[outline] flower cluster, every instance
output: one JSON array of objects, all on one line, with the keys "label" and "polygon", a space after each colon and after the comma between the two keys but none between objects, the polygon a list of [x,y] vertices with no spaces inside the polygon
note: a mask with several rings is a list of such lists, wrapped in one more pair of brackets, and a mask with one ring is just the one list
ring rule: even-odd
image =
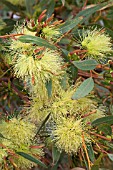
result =
[{"label": "flower cluster", "polygon": [[6,122],[7,121],[2,121],[0,124],[1,133],[3,136],[3,138],[0,138],[0,143],[2,143],[3,147],[0,148],[1,151],[0,156],[1,160],[0,158],[1,163],[3,163],[3,158],[7,157],[12,158],[12,154],[10,153],[15,153],[13,154],[17,156],[14,156],[13,159],[14,161],[19,168],[23,168],[24,170],[35,165],[34,163],[18,155],[16,155],[16,152],[23,152],[29,154],[33,153],[33,151],[36,155],[41,156],[43,155],[43,153],[41,149],[37,149],[35,152],[30,146],[39,144],[33,141],[36,133],[36,129],[35,125],[25,120],[21,119],[12,118],[10,121]]},{"label": "flower cluster", "polygon": [[[86,116],[86,119],[90,121],[88,122],[91,122],[97,118],[103,117],[104,116],[104,112],[99,109],[97,104],[98,103],[93,100],[89,98],[91,97],[86,97],[76,100],[72,100],[71,98],[75,91],[75,89],[74,88],[70,88],[65,91],[66,90],[61,89],[59,94],[55,97],[55,101],[53,102],[51,106],[51,110],[53,117],[57,117],[56,118],[60,116],[62,117],[62,116],[66,117],[70,115],[71,116],[80,117],[84,117],[84,116],[89,114],[89,116]],[[95,112],[90,115],[90,111],[91,112],[93,111]]]},{"label": "flower cluster", "polygon": [[[75,120],[72,118],[67,118],[67,119],[63,117],[64,118],[60,118],[57,122],[56,124],[56,128],[57,129],[53,130],[54,142],[55,142],[57,147],[61,150],[63,150],[67,153],[72,154],[72,153],[76,153],[82,144],[82,139],[83,141],[82,137],[83,127],[84,127],[81,121],[82,120]],[[89,142],[89,138],[87,137],[84,139],[88,142]]]},{"label": "flower cluster", "polygon": [[[97,102],[96,102],[88,96],[77,100],[72,100],[71,98],[76,89],[77,88],[68,88],[67,90],[63,90],[63,89],[59,87],[59,89],[54,91],[52,96],[50,100],[48,102],[47,98],[45,98],[43,100],[39,100],[41,99],[35,97],[31,104],[30,110],[28,111],[29,115],[26,117],[36,123],[44,121],[44,120],[49,113],[51,113],[51,118],[47,124],[46,126],[47,130],[47,131],[51,137],[52,140],[58,148],[59,150],[63,150],[68,153],[71,154],[78,151],[79,149],[82,145],[82,132],[85,132],[85,142],[90,142],[90,136],[88,132],[88,131],[91,127],[91,122],[98,118],[105,116],[105,115],[104,111],[99,108]],[[73,142],[71,142],[71,139],[73,139]],[[69,130],[72,129],[74,130]]]},{"label": "flower cluster", "polygon": [[[12,63],[14,66],[14,73],[16,77],[20,78],[26,82],[31,89],[33,84],[34,87],[44,86],[42,85],[51,79],[52,79],[56,76],[60,77],[61,74],[63,74],[62,68],[61,68],[63,64],[63,60],[59,51],[57,50],[53,50],[28,43],[24,43],[19,41],[18,38],[20,36],[17,36],[16,39],[12,39],[10,48],[11,58],[13,55]],[[31,32],[28,30],[27,30],[25,26],[21,27],[20,26],[20,31],[19,29],[19,25],[17,28],[17,32],[26,35],[33,35],[37,34],[35,32]]]},{"label": "flower cluster", "polygon": [[100,58],[106,57],[106,55],[111,53],[112,49],[112,46],[111,39],[108,34],[106,34],[103,30],[95,28],[96,29],[91,30],[87,30],[85,31],[84,29],[82,35],[80,37],[80,42],[81,48],[86,50],[87,51],[86,53],[88,57],[92,57],[99,60],[98,56],[99,57],[102,57]]},{"label": "flower cluster", "polygon": [[[44,126],[51,139],[60,151],[64,151],[69,154],[73,154],[77,153],[83,144],[83,139],[85,143],[91,142],[89,130],[91,130],[91,122],[98,118],[105,116],[104,111],[99,108],[97,102],[96,102],[88,96],[81,98],[77,100],[72,100],[72,97],[76,90],[77,85],[69,87],[69,83],[65,82],[68,84],[66,89],[64,90],[61,85],[61,81],[64,73],[67,74],[66,70],[62,70],[64,62],[61,56],[61,52],[57,48],[54,50],[34,44],[21,42],[18,38],[20,36],[17,36],[11,40],[10,53],[13,57],[12,60],[14,75],[18,78],[22,79],[27,85],[31,95],[31,101],[30,106],[26,108],[24,106],[23,119],[12,118],[9,122],[2,121],[0,125],[1,133],[4,137],[0,139],[2,144],[6,147],[0,148],[1,152],[0,157],[0,163],[3,162],[4,157],[12,157],[9,154],[7,149],[13,150],[14,153],[19,152],[23,152],[29,154],[41,156],[43,155],[42,149],[34,149],[29,146],[37,145],[37,143],[34,139],[36,132],[36,126],[39,127],[45,122]],[[97,30],[96,28],[92,31],[85,31],[81,37],[80,35],[80,46],[81,50],[85,49],[87,56],[95,58],[99,57],[104,57],[106,54],[111,52],[111,48],[110,37],[101,30]],[[55,42],[59,39],[61,35],[59,29],[54,25],[49,25],[48,22],[42,23],[38,19],[39,25],[39,30],[35,32],[28,31],[25,25],[17,28],[17,32],[20,34],[38,36],[40,31],[40,37],[45,39],[51,44]],[[18,155],[18,158],[16,157],[13,158],[16,165],[20,168],[24,170],[31,167],[35,164],[24,158]],[[49,114],[50,116],[47,122],[45,120]],[[50,81],[51,84],[48,89],[47,85]],[[40,18],[42,17],[45,15],[41,15]],[[84,133],[84,139],[82,138]]]}]

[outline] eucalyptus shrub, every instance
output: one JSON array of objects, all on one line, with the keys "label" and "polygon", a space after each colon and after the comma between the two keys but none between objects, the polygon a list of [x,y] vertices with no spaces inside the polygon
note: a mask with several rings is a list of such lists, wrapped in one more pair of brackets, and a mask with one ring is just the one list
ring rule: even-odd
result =
[{"label": "eucalyptus shrub", "polygon": [[[112,57],[113,53],[112,46],[112,37],[105,28],[95,25],[91,26],[85,25],[85,22],[97,11],[105,9],[112,5],[111,1],[102,3],[100,0],[96,6],[94,3],[93,7],[86,8],[86,1],[84,7],[74,18],[68,19],[65,21],[59,19],[52,14],[48,17],[48,9],[43,10],[37,17],[36,11],[30,16],[26,14],[30,18],[25,18],[20,22],[16,22],[13,30],[8,34],[0,36],[1,40],[1,60],[7,65],[8,69],[1,77],[1,82],[6,81],[5,85],[11,88],[22,100],[21,106],[17,101],[12,112],[5,112],[3,107],[0,119],[0,168],[4,170],[7,169],[14,170],[26,170],[31,169],[34,167],[54,170],[63,168],[67,168],[63,165],[68,163],[68,168],[82,167],[90,170],[95,168],[98,169],[101,167],[101,160],[105,155],[108,160],[108,156],[112,161],[112,150],[109,148],[113,148],[112,139],[112,131],[113,117],[110,108],[112,105],[112,96],[113,92],[112,81],[113,73],[112,69],[113,64]],[[8,2],[4,1],[4,5],[18,5],[17,1],[8,0]],[[59,3],[68,6],[69,2],[61,1]],[[10,77],[6,79],[2,77],[7,74]],[[5,70],[5,67],[1,66],[1,70]],[[43,2],[39,1],[36,5],[36,6]],[[17,87],[16,83],[23,88]],[[107,78],[109,74],[110,79]]]}]

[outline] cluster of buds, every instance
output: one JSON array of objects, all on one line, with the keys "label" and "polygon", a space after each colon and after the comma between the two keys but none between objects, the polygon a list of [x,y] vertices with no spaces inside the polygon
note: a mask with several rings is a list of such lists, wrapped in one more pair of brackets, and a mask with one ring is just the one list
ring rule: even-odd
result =
[{"label": "cluster of buds", "polygon": [[57,21],[53,21],[52,23],[52,21],[54,17],[54,13],[51,17],[44,21],[43,22],[44,17],[45,19],[46,13],[47,10],[44,10],[40,15],[36,21],[32,20],[30,24],[29,25],[29,21],[27,22],[26,23],[26,28],[31,31],[34,32],[36,32],[36,34],[34,35],[44,38],[50,42],[55,42],[57,39],[57,42],[59,37],[60,39],[61,34],[59,28],[58,28],[60,24],[62,21],[63,20]]}]

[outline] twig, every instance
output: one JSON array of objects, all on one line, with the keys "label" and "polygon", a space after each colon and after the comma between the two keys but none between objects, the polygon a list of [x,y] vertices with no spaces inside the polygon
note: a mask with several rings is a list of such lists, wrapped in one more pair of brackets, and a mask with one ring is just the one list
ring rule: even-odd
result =
[{"label": "twig", "polygon": [[29,102],[29,101],[28,97],[23,95],[16,87],[12,81],[11,86],[12,86],[12,90],[17,93],[19,97],[20,97],[27,102]]},{"label": "twig", "polygon": [[83,118],[84,118],[92,114],[96,113],[96,110],[95,110],[91,112],[89,112],[89,113],[82,116],[80,117]]},{"label": "twig", "polygon": [[109,138],[104,137],[106,136],[102,136],[93,132],[90,132],[90,134],[100,138],[111,142],[111,139]]},{"label": "twig", "polygon": [[88,163],[89,170],[91,169],[91,165],[90,161],[86,147],[85,141],[84,138],[84,132],[82,135],[82,143],[84,150],[85,151]]},{"label": "twig", "polygon": [[3,39],[8,38],[18,36],[25,35],[21,33],[22,34],[13,34],[0,36],[0,38],[5,38]]},{"label": "twig", "polygon": [[[78,72],[78,75],[86,77],[90,77],[90,73],[81,71],[80,69]],[[94,74],[92,74],[92,78],[94,78],[102,80],[105,78],[102,77],[97,76],[99,75]]]},{"label": "twig", "polygon": [[103,87],[109,89],[107,90],[111,90],[111,87],[106,85],[104,85],[100,82],[99,81],[94,79],[95,83]]},{"label": "twig", "polygon": [[85,2],[83,6],[82,10],[84,10],[88,2],[88,0],[85,0]]}]

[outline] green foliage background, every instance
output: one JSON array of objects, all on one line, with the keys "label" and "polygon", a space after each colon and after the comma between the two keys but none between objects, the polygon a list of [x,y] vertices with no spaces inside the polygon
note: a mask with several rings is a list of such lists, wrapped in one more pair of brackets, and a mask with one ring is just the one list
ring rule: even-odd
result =
[{"label": "green foliage background", "polygon": [[[63,88],[65,89],[67,79],[70,86],[75,85],[79,79],[82,84],[78,87],[78,91],[75,92],[72,97],[73,100],[79,99],[86,96],[90,93],[92,97],[100,106],[103,104],[105,108],[106,116],[95,120],[92,123],[92,134],[96,140],[99,147],[97,147],[94,143],[86,146],[87,152],[83,151],[83,153],[79,152],[79,154],[71,155],[59,151],[54,144],[48,144],[50,139],[47,139],[44,149],[45,155],[41,161],[32,157],[31,155],[25,153],[19,152],[17,154],[39,165],[36,169],[45,169],[47,168],[53,170],[77,170],[78,167],[94,170],[112,169],[113,163],[113,145],[112,140],[113,136],[112,132],[113,120],[113,52],[104,59],[87,58],[82,60],[79,57],[83,55],[75,50],[79,50],[74,43],[74,40],[79,37],[79,34],[84,30],[90,29],[94,27],[102,31],[104,30],[111,38],[111,43],[113,43],[113,0],[20,0],[22,1],[14,0],[1,0],[0,3],[0,74],[0,116],[1,120],[9,120],[14,117],[16,117],[22,112],[24,107],[28,106],[30,102],[30,97],[29,90],[24,88],[24,82],[16,77],[13,71],[13,67],[10,62],[10,56],[7,62],[6,56],[10,43],[7,35],[11,35],[17,23],[21,24],[26,21],[34,20],[35,21],[39,18],[41,13],[46,10],[44,18],[42,18],[42,23],[52,16],[53,13],[54,15],[53,21],[58,21],[62,20],[62,25],[59,21],[58,27],[63,35],[59,41],[55,43],[52,43],[45,38],[40,36],[40,31],[38,32],[38,36],[34,36],[26,35],[19,38],[20,42],[30,43],[55,50],[58,48],[61,50],[63,59],[64,59],[67,70],[62,83]],[[49,114],[43,121],[38,130],[37,134],[40,134],[42,141],[45,134],[44,128],[50,116]],[[49,98],[51,96],[52,90],[52,86],[51,82],[47,82],[46,86]],[[89,166],[86,153],[87,153],[92,167]],[[107,161],[109,165],[105,165]],[[15,165],[13,169],[16,169]]]}]

